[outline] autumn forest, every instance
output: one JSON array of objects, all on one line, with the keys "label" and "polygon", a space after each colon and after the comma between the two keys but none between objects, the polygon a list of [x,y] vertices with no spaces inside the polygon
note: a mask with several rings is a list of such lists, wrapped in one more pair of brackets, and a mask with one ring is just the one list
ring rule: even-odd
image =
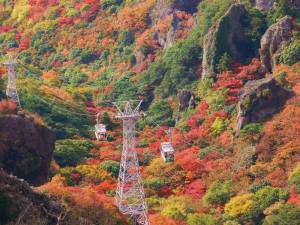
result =
[{"label": "autumn forest", "polygon": [[[300,225],[300,0],[55,0],[0,0],[0,225],[235,225]],[[124,156],[124,145],[135,154],[138,163],[137,176],[128,176],[127,179],[136,179],[142,190],[144,220],[132,213],[126,214],[116,201],[130,183],[119,186],[131,170],[125,172],[124,165],[132,167],[132,163],[124,163],[131,154]],[[129,106],[121,107],[123,102],[140,103],[133,120],[126,115],[120,118],[120,110],[132,110]],[[136,197],[131,197],[122,202],[128,206]]]}]

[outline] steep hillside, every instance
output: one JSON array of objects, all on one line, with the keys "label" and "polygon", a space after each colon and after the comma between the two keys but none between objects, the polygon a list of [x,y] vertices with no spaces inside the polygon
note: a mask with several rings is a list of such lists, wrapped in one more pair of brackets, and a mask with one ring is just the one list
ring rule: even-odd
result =
[{"label": "steep hillside", "polygon": [[[82,224],[126,224],[129,220],[120,216],[114,204],[114,198],[119,171],[122,145],[122,127],[120,121],[114,118],[117,111],[111,102],[133,99],[143,99],[142,108],[146,116],[137,121],[137,148],[151,224],[158,225],[249,225],[298,225],[300,220],[300,85],[300,2],[288,0],[235,1],[231,0],[66,0],[62,1],[50,0],[0,0],[0,50],[1,62],[17,55],[17,83],[22,109],[26,114],[37,113],[39,122],[50,126],[57,138],[48,182],[37,189],[57,197],[63,204],[85,220]],[[164,162],[160,154],[160,144],[170,140],[175,150],[174,162]],[[107,126],[107,140],[95,141],[93,128],[98,112],[100,122]],[[0,70],[0,99],[5,99],[6,71],[4,65]],[[0,124],[6,113],[11,103],[3,100],[0,105]],[[10,143],[14,150],[22,149],[19,143]],[[0,138],[8,130],[0,128]],[[27,128],[15,128],[20,132],[26,133]],[[29,144],[33,137],[25,137]],[[168,128],[173,128],[171,135]]]}]

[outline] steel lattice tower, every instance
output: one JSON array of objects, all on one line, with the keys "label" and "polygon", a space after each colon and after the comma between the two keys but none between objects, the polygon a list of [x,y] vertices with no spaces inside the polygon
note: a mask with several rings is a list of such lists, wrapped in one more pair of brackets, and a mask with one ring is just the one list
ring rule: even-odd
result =
[{"label": "steel lattice tower", "polygon": [[17,106],[20,107],[21,107],[20,101],[18,93],[16,86],[16,80],[15,65],[18,63],[14,61],[8,61],[3,63],[6,67],[7,65],[8,76],[8,80],[6,92],[7,97],[15,102],[16,102]]},{"label": "steel lattice tower", "polygon": [[117,190],[116,191],[116,203],[121,213],[129,216],[133,220],[135,225],[150,225],[148,217],[148,211],[147,206],[145,200],[145,196],[139,169],[139,165],[138,161],[137,154],[135,147],[135,124],[138,118],[139,118],[143,115],[139,111],[142,101],[125,101],[123,102],[114,103],[118,110],[119,111],[116,117],[123,120],[123,148],[121,161],[120,166]]}]

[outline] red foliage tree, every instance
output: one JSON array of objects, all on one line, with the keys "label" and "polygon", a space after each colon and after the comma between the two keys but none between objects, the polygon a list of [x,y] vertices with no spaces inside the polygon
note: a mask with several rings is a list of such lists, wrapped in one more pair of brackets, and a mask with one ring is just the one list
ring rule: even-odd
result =
[{"label": "red foliage tree", "polygon": [[202,180],[198,179],[189,184],[185,186],[184,191],[184,193],[189,195],[194,199],[200,199],[205,193],[206,188],[205,184]]},{"label": "red foliage tree", "polygon": [[204,171],[205,173],[206,169],[205,167],[197,157],[198,151],[199,153],[199,148],[195,146],[192,147],[187,149],[186,149],[183,151],[175,153],[176,162],[181,166],[184,170],[194,172],[192,173],[196,176],[200,176]]},{"label": "red foliage tree", "polygon": [[29,38],[25,38],[22,40],[21,41],[19,45],[19,50],[21,51],[26,50],[29,46],[31,39]]},{"label": "red foliage tree", "polygon": [[214,86],[215,89],[221,89],[225,88],[228,89],[227,96],[227,104],[231,104],[236,103],[237,99],[237,96],[239,91],[247,81],[255,79],[260,78],[259,70],[261,65],[260,66],[260,61],[257,59],[253,59],[251,63],[248,65],[244,66],[239,64],[235,64],[233,70],[234,71],[226,71],[220,74],[218,74],[218,79]]},{"label": "red foliage tree", "polygon": [[287,182],[287,176],[284,170],[280,168],[277,168],[267,176],[267,179],[271,182],[272,186],[277,187],[282,187],[286,186]]},{"label": "red foliage tree", "polygon": [[296,207],[300,204],[300,194],[297,194],[296,190],[292,189],[290,193],[290,198],[288,199],[288,203],[294,204]]},{"label": "red foliage tree", "polygon": [[58,23],[61,25],[73,25],[74,23],[72,18],[67,16],[63,16],[58,18]]},{"label": "red foliage tree", "polygon": [[162,225],[162,224],[165,225],[177,225],[178,223],[174,220],[168,217],[165,217],[159,214],[151,214],[150,216],[150,220],[151,224]]}]

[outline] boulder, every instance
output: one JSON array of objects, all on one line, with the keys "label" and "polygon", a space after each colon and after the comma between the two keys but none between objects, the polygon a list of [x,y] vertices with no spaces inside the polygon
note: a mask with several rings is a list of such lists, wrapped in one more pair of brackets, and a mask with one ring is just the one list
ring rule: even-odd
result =
[{"label": "boulder", "polygon": [[275,2],[275,0],[256,0],[255,3],[255,7],[259,10],[265,12],[269,11],[273,6]]},{"label": "boulder", "polygon": [[[129,223],[124,220],[119,220],[118,217],[112,217],[111,212],[97,203],[95,203],[95,211],[91,212],[91,208],[86,208],[85,204],[81,207],[80,203],[75,203],[72,197],[69,197],[67,202],[63,197],[62,202],[58,199],[46,193],[42,193],[37,189],[30,186],[27,182],[12,175],[10,175],[0,168],[0,224],[3,225],[51,225],[79,225],[88,224],[92,225],[97,224],[110,225],[121,224],[128,225]],[[58,190],[60,190],[64,188],[56,183]]]},{"label": "boulder", "polygon": [[217,65],[222,55],[225,53],[229,54],[232,59],[237,62],[241,62],[252,54],[253,49],[247,49],[247,46],[251,46],[249,42],[244,33],[243,28],[244,19],[247,14],[247,12],[244,5],[240,4],[233,4],[229,9],[224,16],[219,19],[219,21],[212,26],[204,37],[203,48],[202,77],[215,77],[217,70]]},{"label": "boulder", "polygon": [[187,109],[188,108],[195,108],[196,104],[195,103],[195,96],[193,92],[186,90],[180,90],[178,94],[179,102],[179,111],[181,112]]},{"label": "boulder", "polygon": [[274,77],[270,77],[259,80],[248,81],[242,89],[239,94],[238,110],[238,114],[237,125],[236,130],[239,131],[242,127],[248,123],[252,123],[261,122],[269,118],[281,108],[285,103],[293,94],[293,92],[283,87],[278,83]]},{"label": "boulder", "polygon": [[21,180],[14,176],[8,174],[0,168],[0,207],[1,211],[0,216],[0,224],[22,224],[26,225],[39,224],[44,224],[53,225],[58,224],[59,216],[63,214],[63,209],[55,200],[55,199],[45,194],[33,191],[33,189],[29,186],[27,182]]},{"label": "boulder", "polygon": [[35,124],[33,119],[18,115],[0,115],[0,166],[6,171],[26,180],[32,185],[39,185],[47,181],[49,168],[55,146],[55,137],[53,132],[48,128],[42,125]]},{"label": "boulder", "polygon": [[278,22],[270,26],[261,39],[260,58],[262,65],[263,70],[266,72],[270,72],[272,71],[272,67],[278,64],[281,51],[287,44],[289,44],[292,38],[292,30],[293,28],[292,19],[290,16],[286,16],[282,18],[278,21]]}]

